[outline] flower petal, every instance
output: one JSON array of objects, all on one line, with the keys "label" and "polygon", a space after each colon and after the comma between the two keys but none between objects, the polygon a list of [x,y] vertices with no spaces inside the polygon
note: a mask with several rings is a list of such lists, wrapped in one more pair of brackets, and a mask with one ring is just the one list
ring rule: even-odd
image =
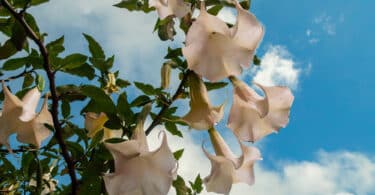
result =
[{"label": "flower petal", "polygon": [[[268,112],[263,118],[258,114],[263,112],[258,110],[262,107],[256,106],[256,99],[247,98],[239,93],[235,91],[233,97],[233,103],[229,117],[228,123],[228,127],[231,128],[240,139],[246,141],[256,141],[269,134],[280,129],[281,127],[285,127],[289,120],[289,114],[290,110],[293,100],[293,96],[290,90],[286,87],[266,87],[258,85],[265,93],[268,106]],[[253,89],[248,88],[249,90]]]},{"label": "flower petal", "polygon": [[8,138],[11,134],[15,133],[19,123],[19,117],[22,113],[23,108],[22,107],[22,102],[14,95],[13,95],[5,85],[4,81],[3,80],[2,85],[4,96],[2,111],[0,118],[0,144],[4,144],[8,149],[10,151],[11,151],[10,146],[8,142]]},{"label": "flower petal", "polygon": [[255,51],[255,50],[261,41],[264,35],[264,28],[253,14],[242,8],[238,1],[234,1],[238,12],[236,24],[231,28],[233,39],[236,43],[237,44],[244,48],[247,48],[248,50]]},{"label": "flower petal", "polygon": [[85,129],[89,130],[88,131],[88,137],[93,138],[97,132],[104,128],[104,125],[107,120],[108,122],[108,118],[104,112],[103,114],[103,112],[99,114],[91,112],[89,112],[85,114]]},{"label": "flower petal", "polygon": [[[173,179],[176,173],[176,165],[177,163],[172,153],[167,144],[167,140],[165,134],[163,134],[162,144],[158,149],[152,152],[140,151],[139,142],[136,140],[132,140],[116,144],[105,143],[105,146],[112,152],[115,162],[115,173],[105,174],[104,179],[107,191],[110,194],[150,194],[163,195],[167,194],[172,184]],[[133,152],[133,156],[129,155]],[[137,154],[137,151],[142,152]]]},{"label": "flower petal", "polygon": [[253,147],[248,147],[244,145],[244,144],[240,142],[240,144],[242,152],[242,161],[241,166],[237,169],[235,170],[234,183],[246,183],[250,185],[254,184],[255,180],[254,171],[253,167],[256,160],[262,160],[260,152],[257,148]]},{"label": "flower petal", "polygon": [[215,107],[211,106],[209,99],[207,90],[205,85],[199,76],[192,72],[190,72],[188,77],[189,81],[190,95],[190,110],[185,116],[180,119],[190,125],[190,127],[195,129],[200,130],[208,129],[212,127],[221,120],[224,114],[224,104],[220,105],[221,106]]},{"label": "flower petal", "polygon": [[20,115],[20,120],[25,121],[25,122],[30,120],[34,118],[36,114],[35,111],[39,102],[39,101],[41,94],[37,87],[34,88],[28,91],[22,99],[23,107],[23,112],[21,116]]},{"label": "flower petal", "polygon": [[202,148],[205,154],[210,161],[211,163],[211,171],[209,175],[203,179],[205,185],[208,192],[212,192],[224,194],[229,194],[230,191],[232,186],[233,180],[233,176],[235,169],[232,161],[222,156],[218,156],[212,155],[207,152],[202,145]]},{"label": "flower petal", "polygon": [[26,122],[22,121],[19,122],[19,126],[17,128],[17,140],[21,142],[26,143],[32,144],[39,148],[41,144],[41,142],[49,136],[51,132],[44,124],[47,124],[53,126],[53,122],[51,114],[48,110],[48,99],[46,96],[41,110],[37,116],[29,121]]}]

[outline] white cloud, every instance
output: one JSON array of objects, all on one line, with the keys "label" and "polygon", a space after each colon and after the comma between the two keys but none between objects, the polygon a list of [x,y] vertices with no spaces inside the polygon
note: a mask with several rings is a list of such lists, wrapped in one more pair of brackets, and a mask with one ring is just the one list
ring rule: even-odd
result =
[{"label": "white cloud", "polygon": [[301,71],[302,70],[296,67],[296,62],[292,59],[291,55],[286,48],[282,46],[277,45],[275,46],[270,46],[262,58],[261,65],[260,67],[256,67],[254,72],[254,81],[267,86],[284,85],[294,89],[298,86],[299,78]]},{"label": "white cloud", "polygon": [[[291,194],[308,195],[318,195],[322,194],[329,195],[347,195],[354,194],[358,195],[375,194],[375,158],[359,153],[345,151],[337,152],[326,152],[322,150],[317,152],[316,159],[311,161],[299,161],[293,162],[287,161],[275,162],[278,167],[275,171],[262,167],[262,161],[258,162],[255,169],[256,179],[255,185],[251,186],[244,184],[234,184],[230,195],[254,194],[259,195],[287,195]],[[185,133],[184,140],[168,134],[168,140],[172,149],[175,150],[185,147],[185,151],[180,161],[179,174],[192,180],[199,172],[203,178],[209,173],[210,167],[209,161],[203,154],[200,146],[194,143],[193,139],[189,134]],[[151,136],[152,145],[158,145],[160,141],[156,141],[156,130]],[[175,194],[173,187],[169,194]],[[215,194],[205,192],[201,194]]]},{"label": "white cloud", "polygon": [[[123,78],[131,80],[143,80],[146,82],[159,83],[160,76],[159,72],[167,46],[172,42],[163,42],[159,40],[157,33],[153,33],[153,28],[158,16],[154,12],[147,14],[140,12],[132,12],[112,6],[120,0],[105,1],[99,0],[82,0],[78,1],[72,0],[66,0],[64,1],[52,1],[42,6],[36,7],[32,11],[40,25],[41,29],[49,34],[49,39],[53,39],[64,34],[66,41],[65,47],[70,51],[87,51],[87,45],[81,33],[85,32],[96,38],[102,45],[108,56],[115,53],[116,59],[115,63]],[[178,36],[177,39],[182,40],[182,37]],[[181,44],[181,41],[176,41]]]},{"label": "white cloud", "polygon": [[329,35],[335,35],[336,33],[336,24],[333,22],[332,17],[327,15],[327,14],[324,13],[318,16],[313,20],[315,24],[323,25],[322,26],[323,30]]}]

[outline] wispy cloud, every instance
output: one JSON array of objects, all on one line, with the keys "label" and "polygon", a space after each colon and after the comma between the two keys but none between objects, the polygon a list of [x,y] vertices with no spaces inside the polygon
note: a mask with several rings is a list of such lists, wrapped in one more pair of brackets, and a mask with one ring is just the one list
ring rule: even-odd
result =
[{"label": "wispy cloud", "polygon": [[[321,150],[318,151],[315,159],[308,161],[282,161],[275,162],[278,168],[274,170],[269,169],[262,166],[262,161],[258,162],[255,168],[256,180],[255,185],[251,186],[244,184],[235,184],[232,189],[231,194],[236,195],[250,194],[265,195],[273,194],[282,195],[296,194],[303,195],[325,194],[334,195],[346,195],[355,194],[362,195],[375,193],[375,158],[361,153],[344,151],[338,152],[328,152]],[[185,133],[184,140],[168,134],[168,140],[171,147],[175,150],[185,147],[185,151],[181,160],[178,173],[183,176],[189,179],[193,179],[199,172],[203,178],[208,175],[210,168],[209,160],[204,156],[200,146],[196,144],[190,134]],[[157,139],[157,130],[150,137],[154,147],[160,143]],[[169,194],[175,194],[173,187]],[[215,194],[205,192],[201,194]]]},{"label": "wispy cloud", "polygon": [[289,52],[285,47],[278,45],[272,45],[268,47],[266,52],[261,59],[262,59],[260,67],[255,67],[253,72],[254,76],[254,81],[267,86],[284,85],[289,87],[293,89],[297,88],[299,81],[299,77],[302,70],[296,66],[296,63]]}]

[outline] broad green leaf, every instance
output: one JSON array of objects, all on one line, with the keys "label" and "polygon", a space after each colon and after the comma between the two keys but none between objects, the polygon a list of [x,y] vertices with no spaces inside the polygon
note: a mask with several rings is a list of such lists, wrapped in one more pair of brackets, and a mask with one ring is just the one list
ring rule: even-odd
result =
[{"label": "broad green leaf", "polygon": [[34,6],[42,4],[47,2],[50,0],[31,0],[30,5]]},{"label": "broad green leaf", "polygon": [[192,193],[190,188],[186,186],[184,179],[179,175],[178,175],[176,180],[173,181],[173,187],[174,187],[176,191],[176,195],[191,195]]},{"label": "broad green leaf", "polygon": [[114,144],[119,143],[126,141],[127,140],[125,140],[121,138],[109,138],[111,139],[106,139],[105,142]]},{"label": "broad green leaf", "polygon": [[139,96],[131,102],[131,106],[134,107],[139,107],[143,106],[148,103],[152,101],[149,97],[145,95],[140,95],[142,96]]},{"label": "broad green leaf", "polygon": [[27,58],[25,57],[21,57],[23,58],[16,58],[7,60],[3,65],[2,69],[8,71],[15,70],[20,68],[27,63]]},{"label": "broad green leaf", "polygon": [[10,40],[11,40],[15,47],[18,51],[22,50],[26,42],[26,36],[27,36],[25,31],[22,25],[17,21],[15,21],[13,26],[12,29],[12,35]]},{"label": "broad green leaf", "polygon": [[207,10],[207,12],[211,14],[216,16],[220,11],[223,7],[223,5],[216,5]]},{"label": "broad green leaf", "polygon": [[132,84],[129,82],[129,81],[121,79],[122,78],[118,78],[116,81],[116,85],[122,88],[124,88]]},{"label": "broad green leaf", "polygon": [[64,70],[64,72],[74,75],[82,77],[86,77],[87,79],[91,80],[95,78],[95,71],[93,67],[86,63],[84,63],[78,67]]},{"label": "broad green leaf", "polygon": [[165,127],[167,130],[168,131],[173,135],[180,136],[178,137],[183,137],[182,133],[178,130],[176,124],[172,122],[165,122]]},{"label": "broad green leaf", "polygon": [[47,44],[46,47],[49,53],[50,57],[55,56],[56,56],[60,53],[64,51],[65,49],[63,45],[64,45],[64,36],[62,36],[57,39]]},{"label": "broad green leaf", "polygon": [[66,56],[62,61],[61,68],[64,69],[72,69],[77,68],[82,65],[86,62],[87,58],[86,56],[81,54],[76,53]]},{"label": "broad green leaf", "polygon": [[64,86],[59,86],[56,88],[57,92],[57,94],[61,100],[62,99],[69,101],[74,101],[78,100],[82,101],[82,100],[86,99],[87,96],[82,93],[80,88],[74,85],[62,85]]},{"label": "broad green leaf", "polygon": [[11,39],[7,40],[4,44],[0,46],[0,60],[5,59],[15,54],[16,52],[17,54],[17,50],[15,46],[11,40],[9,40]]},{"label": "broad green leaf", "polygon": [[22,88],[26,88],[31,86],[34,81],[34,79],[31,73],[27,73],[24,77],[24,79],[23,83]]},{"label": "broad green leaf", "polygon": [[253,62],[253,64],[257,66],[261,65],[261,59],[259,59],[257,55],[254,55]]},{"label": "broad green leaf", "polygon": [[117,108],[119,114],[121,118],[125,121],[126,125],[128,125],[134,123],[135,119],[136,119],[134,113],[131,109],[131,107],[127,99],[127,96],[125,92],[118,97]]},{"label": "broad green leaf", "polygon": [[156,95],[161,93],[161,89],[159,88],[155,89],[152,85],[139,82],[134,82],[135,86],[139,89],[145,94],[148,95]]},{"label": "broad green leaf", "polygon": [[91,111],[95,111],[100,112],[100,111],[109,113],[113,113],[115,110],[115,106],[111,99],[102,89],[92,85],[85,85],[81,87],[81,90],[83,94],[89,97],[93,100],[89,105],[92,106],[90,109],[96,109],[94,110],[88,110]]},{"label": "broad green leaf", "polygon": [[181,149],[176,151],[173,153],[175,159],[178,160],[182,157],[184,150],[185,149]]},{"label": "broad green leaf", "polygon": [[205,82],[206,87],[208,91],[213,90],[214,90],[226,87],[228,83],[226,82],[214,82],[216,83],[209,82]]},{"label": "broad green leaf", "polygon": [[146,13],[150,12],[151,11],[155,9],[150,7],[149,8],[148,0],[144,1],[132,0],[122,0],[121,2],[114,5],[115,7],[124,8],[130,11],[142,11]]},{"label": "broad green leaf", "polygon": [[38,86],[39,91],[43,91],[45,87],[45,82],[44,77],[38,74],[36,80],[35,80],[37,88]]},{"label": "broad green leaf", "polygon": [[68,101],[65,99],[62,100],[61,108],[63,117],[66,118],[70,115],[70,105],[69,101]]},{"label": "broad green leaf", "polygon": [[199,174],[198,174],[194,182],[194,183],[189,181],[190,185],[192,189],[193,190],[197,193],[198,193],[202,192],[203,188],[203,183],[201,178]]},{"label": "broad green leaf", "polygon": [[84,33],[85,34],[83,34],[89,45],[89,49],[91,54],[93,58],[99,58],[104,59],[105,57],[105,56],[104,52],[102,48],[99,44],[93,37],[89,35]]}]

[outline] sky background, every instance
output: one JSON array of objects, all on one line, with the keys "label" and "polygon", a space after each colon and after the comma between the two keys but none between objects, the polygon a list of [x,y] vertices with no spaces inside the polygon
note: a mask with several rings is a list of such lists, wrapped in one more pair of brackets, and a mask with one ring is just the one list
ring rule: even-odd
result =
[{"label": "sky background", "polygon": [[[251,10],[263,24],[266,30],[264,38],[256,53],[262,58],[262,64],[259,68],[253,67],[245,71],[241,77],[250,85],[253,80],[268,85],[286,85],[292,88],[295,98],[291,112],[289,125],[277,134],[272,134],[255,145],[260,148],[264,160],[256,164],[256,184],[251,187],[239,184],[234,186],[231,194],[299,194],[375,194],[375,147],[373,127],[375,126],[374,114],[375,104],[374,78],[375,70],[373,63],[374,56],[372,47],[375,42],[375,14],[373,10],[375,1],[365,0],[351,1],[347,0],[313,1],[286,0],[282,1],[268,0],[252,0]],[[157,17],[156,13],[145,14],[116,8],[111,5],[119,1],[87,0],[68,0],[62,1],[52,0],[51,2],[31,10],[43,31],[48,33],[48,41],[65,34],[65,46],[68,53],[77,52],[87,53],[87,45],[82,35],[83,32],[93,35],[103,46],[107,55],[116,54],[116,69],[120,69],[121,77],[132,81],[141,80],[152,83],[159,83],[159,70],[168,46],[174,47],[181,46],[185,36],[179,31],[175,42],[161,42],[156,34],[152,32]],[[200,145],[203,140],[208,140],[205,133],[184,130],[185,140],[169,136],[171,147],[175,149],[186,147],[180,166],[180,174],[192,179],[199,171],[204,178],[209,172],[209,161],[201,153]],[[231,87],[227,87],[216,94],[210,94],[212,102],[217,105],[229,98],[226,108],[227,114],[230,107]],[[230,131],[225,126],[226,118],[217,127],[228,139],[234,151],[238,152],[238,146]],[[219,15],[224,21],[235,22],[235,10],[225,9]],[[183,107],[179,112],[183,115],[187,110],[187,102],[176,102]],[[154,133],[149,139],[155,147],[159,143]],[[140,92],[132,89],[134,97]],[[174,88],[179,83],[173,83],[171,92]],[[60,83],[64,82],[60,76]]]}]

